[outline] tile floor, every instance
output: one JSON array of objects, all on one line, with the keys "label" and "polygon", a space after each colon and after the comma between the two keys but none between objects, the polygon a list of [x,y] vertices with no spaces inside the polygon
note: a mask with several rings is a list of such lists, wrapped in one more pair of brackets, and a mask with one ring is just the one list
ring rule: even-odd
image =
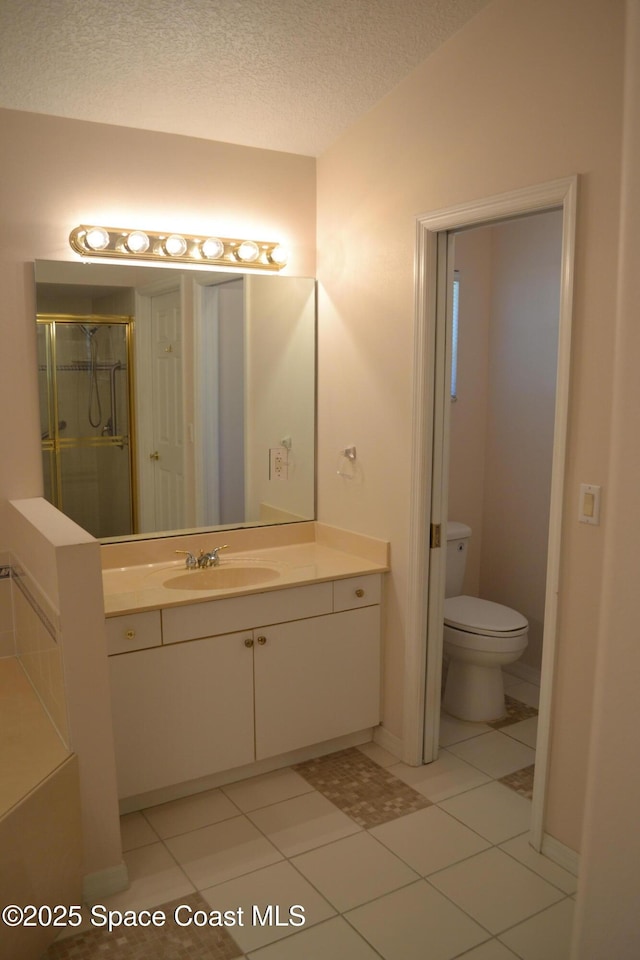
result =
[{"label": "tile floor", "polygon": [[[86,922],[82,933],[59,941],[46,953],[46,960],[152,960],[327,960],[454,960],[567,960],[576,878],[529,848],[530,789],[535,756],[536,688],[519,680],[508,687],[510,716],[500,725],[468,724],[443,715],[440,758],[421,768],[408,767],[373,743],[122,817],[122,832],[131,888],[104,901],[108,910],[162,909],[168,921],[159,928],[120,928],[110,934]],[[217,917],[220,926],[177,925],[173,911],[180,905],[179,919]],[[296,926],[298,915],[294,905],[304,908],[305,925]]]}]

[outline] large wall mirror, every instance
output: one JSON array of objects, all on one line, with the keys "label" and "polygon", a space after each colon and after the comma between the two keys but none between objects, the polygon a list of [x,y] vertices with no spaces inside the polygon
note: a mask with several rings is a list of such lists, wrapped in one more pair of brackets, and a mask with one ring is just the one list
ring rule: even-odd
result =
[{"label": "large wall mirror", "polygon": [[315,518],[315,435],[316,307],[314,279],[110,264],[39,261],[35,264],[41,428],[45,497],[94,536],[102,540],[125,539],[190,530],[291,522]]}]

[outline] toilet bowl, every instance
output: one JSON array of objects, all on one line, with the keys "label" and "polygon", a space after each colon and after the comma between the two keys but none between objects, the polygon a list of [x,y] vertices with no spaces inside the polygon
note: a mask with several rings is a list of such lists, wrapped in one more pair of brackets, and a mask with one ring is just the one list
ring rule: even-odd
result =
[{"label": "toilet bowl", "polygon": [[458,596],[444,600],[444,617],[443,650],[448,664],[443,706],[451,715],[467,721],[493,721],[505,715],[505,706],[502,667],[517,660],[525,650],[528,640],[528,622],[524,616],[508,607],[490,601],[468,596]]},{"label": "toilet bowl", "polygon": [[472,531],[466,524],[449,520],[447,527],[447,551],[443,638],[443,652],[448,667],[442,704],[448,713],[463,720],[488,722],[501,718],[506,711],[501,667],[517,660],[525,650],[528,640],[528,621],[522,614],[510,608],[494,602],[462,594],[466,555]]}]

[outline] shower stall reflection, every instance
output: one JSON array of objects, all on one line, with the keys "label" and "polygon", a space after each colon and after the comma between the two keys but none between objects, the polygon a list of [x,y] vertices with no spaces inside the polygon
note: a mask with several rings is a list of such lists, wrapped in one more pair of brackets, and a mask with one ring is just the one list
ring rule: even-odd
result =
[{"label": "shower stall reflection", "polygon": [[41,434],[46,498],[98,539],[135,531],[133,485],[130,362],[132,317],[115,316],[38,314],[38,347],[41,417]]}]

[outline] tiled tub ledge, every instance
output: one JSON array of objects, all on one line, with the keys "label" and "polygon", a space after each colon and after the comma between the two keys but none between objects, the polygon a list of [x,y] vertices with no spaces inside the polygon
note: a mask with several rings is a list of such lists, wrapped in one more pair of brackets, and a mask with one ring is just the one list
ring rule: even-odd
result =
[{"label": "tiled tub ledge", "polygon": [[0,768],[4,772],[0,784],[0,817],[4,816],[32,790],[71,755],[55,729],[18,659],[13,656],[0,660]]},{"label": "tiled tub ledge", "polygon": [[[4,868],[0,872],[0,902],[22,905],[30,903],[47,904],[81,902],[82,847],[77,757],[71,754],[57,732],[17,657],[0,658],[0,769],[4,772],[0,781],[0,846]],[[54,937],[46,926],[32,928],[5,928],[2,937],[6,956],[19,957],[23,960],[36,960]]]}]

